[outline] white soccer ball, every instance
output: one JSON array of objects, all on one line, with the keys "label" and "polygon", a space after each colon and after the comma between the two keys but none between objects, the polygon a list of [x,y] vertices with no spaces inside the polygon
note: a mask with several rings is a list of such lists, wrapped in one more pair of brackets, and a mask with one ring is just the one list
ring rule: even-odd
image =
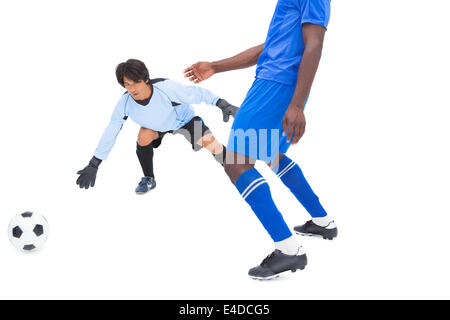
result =
[{"label": "white soccer ball", "polygon": [[8,226],[8,235],[11,242],[18,250],[25,251],[35,251],[41,247],[46,241],[48,237],[48,223],[44,216],[36,213],[28,212],[15,215]]}]

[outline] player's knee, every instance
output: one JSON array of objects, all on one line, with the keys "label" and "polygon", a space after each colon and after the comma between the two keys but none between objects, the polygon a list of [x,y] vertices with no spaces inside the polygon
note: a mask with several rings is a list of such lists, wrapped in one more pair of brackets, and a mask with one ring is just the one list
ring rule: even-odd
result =
[{"label": "player's knee", "polygon": [[234,185],[239,178],[244,172],[253,168],[254,168],[254,165],[250,164],[227,163],[226,163],[225,162],[224,168],[226,173]]},{"label": "player's knee", "polygon": [[201,138],[195,143],[206,149],[215,155],[220,154],[223,152],[223,145],[215,139],[215,137],[211,134],[207,134]]},{"label": "player's knee", "polygon": [[211,153],[215,155],[219,155],[223,153],[225,149],[225,147],[220,143],[216,140],[214,140],[214,142],[210,144],[206,147]]},{"label": "player's knee", "polygon": [[268,165],[270,169],[273,169],[277,168],[281,160],[284,156],[285,155],[280,153],[270,162],[266,162],[266,165]]},{"label": "player's knee", "polygon": [[235,165],[236,164],[230,163],[225,162],[224,167],[224,169],[226,173],[232,182],[235,183],[234,179],[233,178],[235,175],[236,170]]},{"label": "player's knee", "polygon": [[159,137],[158,132],[149,129],[143,128],[141,128],[138,135],[138,145],[142,146],[146,146],[150,144]]}]

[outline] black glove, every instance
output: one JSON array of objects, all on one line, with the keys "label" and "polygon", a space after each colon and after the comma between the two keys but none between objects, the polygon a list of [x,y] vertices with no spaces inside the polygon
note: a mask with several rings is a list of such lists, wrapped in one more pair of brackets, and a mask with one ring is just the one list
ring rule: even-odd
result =
[{"label": "black glove", "polygon": [[98,169],[98,167],[102,161],[94,156],[90,161],[88,166],[76,173],[80,175],[77,180],[76,183],[82,188],[88,189],[90,185],[90,187],[94,187],[97,173]]},{"label": "black glove", "polygon": [[219,99],[216,104],[216,106],[222,110],[223,116],[223,121],[228,123],[230,115],[231,115],[234,117],[239,109],[235,106],[232,105],[225,100],[223,99]]}]

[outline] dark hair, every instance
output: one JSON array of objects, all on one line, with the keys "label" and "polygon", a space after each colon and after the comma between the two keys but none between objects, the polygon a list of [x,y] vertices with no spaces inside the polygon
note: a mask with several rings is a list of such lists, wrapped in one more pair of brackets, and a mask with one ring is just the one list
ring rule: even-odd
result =
[{"label": "dark hair", "polygon": [[145,81],[149,80],[149,72],[147,68],[143,62],[139,60],[135,59],[130,59],[125,62],[119,64],[116,68],[116,74],[117,80],[120,85],[124,87],[124,82],[123,78],[126,77],[131,80],[135,82],[139,82],[141,80]]}]

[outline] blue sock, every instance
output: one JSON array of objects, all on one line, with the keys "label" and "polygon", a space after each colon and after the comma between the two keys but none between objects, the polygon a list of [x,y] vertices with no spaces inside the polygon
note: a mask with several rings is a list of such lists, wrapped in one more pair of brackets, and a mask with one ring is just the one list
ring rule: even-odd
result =
[{"label": "blue sock", "polygon": [[304,176],[299,166],[285,155],[280,161],[277,167],[273,169],[273,170],[281,180],[290,190],[309,213],[313,219],[327,216],[327,213],[320,203],[318,198],[309,185]]},{"label": "blue sock", "polygon": [[292,234],[275,204],[272,198],[269,186],[266,181],[256,169],[251,169],[244,172],[239,178],[236,183],[236,187],[244,199],[249,204],[256,215],[267,231],[275,242],[281,241],[289,238]]}]

